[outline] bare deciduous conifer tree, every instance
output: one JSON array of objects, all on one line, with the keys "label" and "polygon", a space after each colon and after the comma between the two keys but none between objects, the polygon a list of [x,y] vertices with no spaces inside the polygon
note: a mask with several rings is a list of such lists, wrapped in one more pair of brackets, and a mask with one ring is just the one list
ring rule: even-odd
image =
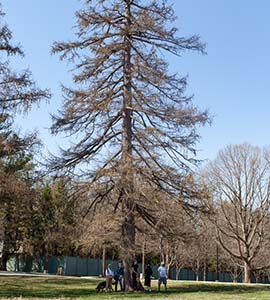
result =
[{"label": "bare deciduous conifer tree", "polygon": [[147,196],[139,188],[143,185],[148,185],[158,192],[162,191],[179,200],[179,193],[186,202],[192,199],[191,191],[185,188],[180,172],[187,170],[194,162],[194,146],[198,138],[195,127],[208,121],[208,112],[200,112],[192,103],[192,99],[183,95],[187,84],[185,76],[180,78],[175,74],[169,75],[168,64],[161,55],[163,51],[180,57],[187,49],[204,53],[204,47],[198,36],[184,37],[176,37],[177,30],[168,24],[175,21],[174,10],[164,1],[117,0],[113,1],[98,0],[94,1],[85,0],[85,7],[76,13],[77,21],[77,40],[70,42],[56,42],[51,52],[59,54],[62,60],[66,59],[74,64],[73,72],[74,88],[63,87],[65,102],[58,116],[55,116],[52,128],[53,133],[66,133],[76,137],[74,144],[62,152],[61,158],[55,161],[54,168],[78,171],[80,165],[84,167],[80,175],[87,179],[91,189],[95,186],[95,195],[89,209],[99,205],[105,199],[112,196],[115,200],[115,210],[120,209],[122,213],[122,232],[121,245],[127,291],[131,289],[130,282],[130,266],[134,257],[135,225],[136,214],[142,216],[147,223],[154,222],[148,207]]}]

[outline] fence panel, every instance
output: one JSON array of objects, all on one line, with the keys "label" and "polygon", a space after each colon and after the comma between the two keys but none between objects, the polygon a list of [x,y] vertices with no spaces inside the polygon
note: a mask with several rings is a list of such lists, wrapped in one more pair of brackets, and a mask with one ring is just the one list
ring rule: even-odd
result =
[{"label": "fence panel", "polygon": [[[102,274],[102,260],[100,259],[87,258],[66,256],[67,257],[51,257],[47,258],[47,264],[45,262],[45,257],[35,258],[20,258],[20,259],[13,257],[9,260],[7,266],[9,271],[20,271],[29,272],[33,271],[38,272],[43,272],[46,265],[47,265],[49,275],[50,274],[57,274],[57,270],[60,265],[63,269],[63,274],[69,276],[98,276]],[[196,273],[189,269],[181,269],[179,273],[179,280],[196,280]],[[232,275],[229,273],[219,272],[218,277],[218,281],[223,282],[232,282],[233,280]],[[217,281],[217,272],[208,272],[206,275],[206,281]],[[106,266],[111,263],[113,271],[116,270],[119,261],[106,260]],[[158,277],[157,270],[158,266],[151,266],[153,271],[153,277],[156,278]],[[171,273],[171,278],[176,279],[177,273],[176,268],[172,268]],[[265,278],[261,278],[258,282],[265,283],[269,283],[269,279],[265,275]],[[139,266],[138,272],[142,274],[142,267],[140,263]],[[203,273],[201,271],[199,278],[202,282],[203,278]],[[238,278],[238,282],[242,282],[242,274]],[[252,282],[256,282],[255,277],[252,277]]]}]

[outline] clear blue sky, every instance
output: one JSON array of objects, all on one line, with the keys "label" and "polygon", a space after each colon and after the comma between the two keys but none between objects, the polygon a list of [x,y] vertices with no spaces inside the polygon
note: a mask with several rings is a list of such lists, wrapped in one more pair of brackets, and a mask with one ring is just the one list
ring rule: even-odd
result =
[{"label": "clear blue sky", "polygon": [[[213,159],[219,150],[229,144],[248,142],[252,144],[261,146],[269,144],[269,127],[268,123],[270,110],[270,20],[269,16],[270,6],[270,1],[266,0],[255,1],[237,0],[174,0],[175,13],[178,17],[177,24],[179,35],[198,34],[207,45],[208,55],[204,56],[194,53],[184,54],[182,58],[172,59],[172,69],[182,74],[189,74],[189,84],[188,93],[195,95],[194,103],[203,109],[209,109],[214,118],[211,126],[200,130],[202,137],[201,141],[198,145],[198,159]],[[82,5],[84,1],[70,0],[2,0],[3,8],[6,13],[5,19],[14,35],[14,40],[21,43],[26,54],[25,60],[16,61],[18,68],[29,67],[33,73],[35,79],[41,87],[49,87],[54,95],[49,104],[42,104],[40,108],[32,111],[28,118],[20,119],[20,126],[25,130],[39,129],[41,138],[49,151],[55,151],[57,143],[60,147],[65,140],[58,138],[51,138],[47,129],[50,125],[50,113],[56,112],[61,102],[60,82],[66,83],[70,82],[70,76],[67,72],[69,66],[64,62],[60,62],[57,56],[50,56],[50,47],[54,41],[72,39],[73,35],[72,27],[75,23],[74,12]]]}]

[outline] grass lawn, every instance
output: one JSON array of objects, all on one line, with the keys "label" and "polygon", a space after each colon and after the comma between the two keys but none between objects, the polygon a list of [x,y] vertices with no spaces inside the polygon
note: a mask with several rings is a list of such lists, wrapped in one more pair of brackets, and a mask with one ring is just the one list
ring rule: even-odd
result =
[{"label": "grass lawn", "polygon": [[101,280],[95,279],[86,279],[58,277],[14,277],[0,276],[0,299],[20,298],[20,300],[32,299],[30,300],[38,299],[42,300],[49,299],[65,298],[86,300],[89,299],[147,299],[151,300],[158,299],[169,299],[185,300],[189,299],[198,300],[238,300],[243,299],[270,300],[270,285],[249,285],[239,284],[217,283],[204,283],[173,281],[168,281],[168,292],[157,292],[157,281],[152,282],[153,291],[150,293],[142,292],[126,293],[119,292],[115,293],[103,293],[97,294],[95,290],[96,285]]}]

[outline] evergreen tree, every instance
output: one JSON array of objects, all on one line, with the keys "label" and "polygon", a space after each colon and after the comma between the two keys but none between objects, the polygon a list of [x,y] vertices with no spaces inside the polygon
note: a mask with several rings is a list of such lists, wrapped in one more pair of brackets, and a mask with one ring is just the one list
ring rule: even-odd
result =
[{"label": "evergreen tree", "polygon": [[37,198],[37,194],[34,188],[34,177],[32,173],[34,167],[31,154],[25,150],[17,149],[17,152],[6,154],[0,161],[0,184],[1,188],[0,193],[0,238],[2,246],[1,253],[0,268],[6,271],[6,265],[9,258],[23,251],[28,254],[30,249],[29,238],[29,234],[33,229],[32,223],[33,209],[33,203],[35,203]]},{"label": "evergreen tree", "polygon": [[12,33],[3,20],[4,14],[0,8],[0,51],[1,55],[0,60],[0,221],[1,225],[0,240],[0,251],[1,255],[0,268],[5,270],[7,259],[20,248],[24,229],[23,223],[23,211],[25,214],[26,204],[26,195],[31,196],[31,183],[27,177],[28,172],[27,168],[32,167],[31,160],[31,148],[37,143],[36,134],[31,134],[23,137],[16,133],[12,127],[14,117],[16,113],[25,113],[30,109],[31,105],[43,99],[47,99],[51,96],[48,90],[42,90],[35,86],[30,70],[25,70],[18,72],[11,69],[10,62],[10,58],[15,55],[20,56],[24,55],[21,47],[12,43]]},{"label": "evergreen tree", "polygon": [[74,197],[71,196],[72,185],[70,180],[62,178],[55,181],[50,184],[46,184],[42,191],[38,211],[40,215],[40,221],[37,230],[36,242],[35,255],[40,255],[46,258],[49,256],[57,256],[70,255],[73,249],[73,235],[76,225],[76,213]]}]

